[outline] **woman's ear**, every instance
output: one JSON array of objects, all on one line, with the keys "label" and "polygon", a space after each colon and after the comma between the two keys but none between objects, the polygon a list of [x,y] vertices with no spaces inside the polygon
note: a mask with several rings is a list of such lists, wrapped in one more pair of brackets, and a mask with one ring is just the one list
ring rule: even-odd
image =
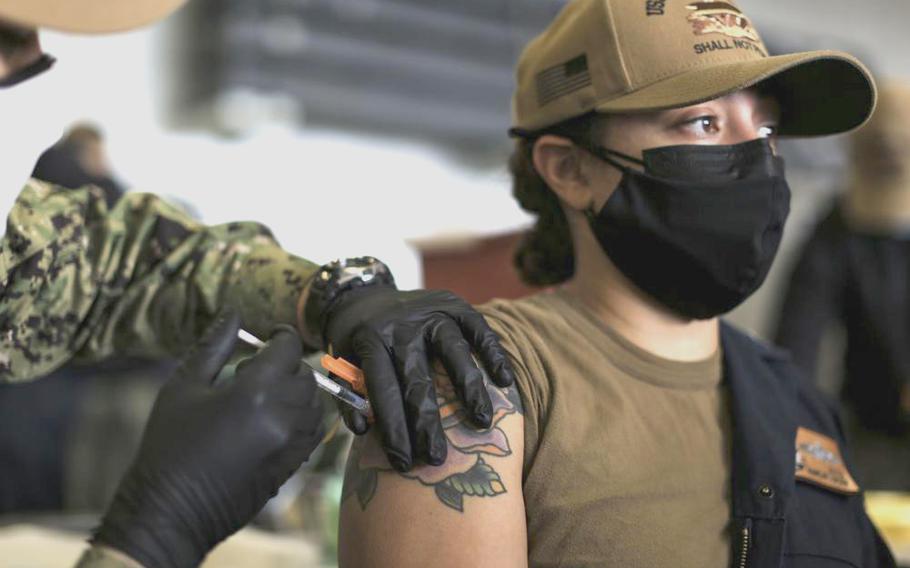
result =
[{"label": "woman's ear", "polygon": [[582,151],[567,138],[553,135],[543,135],[535,141],[532,154],[534,168],[547,184],[567,206],[578,211],[582,211],[590,207],[594,199],[592,186],[584,168]]}]

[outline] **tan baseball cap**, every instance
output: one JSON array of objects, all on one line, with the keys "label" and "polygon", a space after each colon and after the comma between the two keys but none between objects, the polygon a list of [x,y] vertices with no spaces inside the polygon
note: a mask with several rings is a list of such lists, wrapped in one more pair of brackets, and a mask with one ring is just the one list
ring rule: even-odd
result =
[{"label": "tan baseball cap", "polygon": [[0,18],[23,26],[54,29],[62,31],[91,34],[123,31],[147,25],[165,17],[184,4],[188,0],[0,0]]},{"label": "tan baseball cap", "polygon": [[703,102],[761,83],[777,96],[783,108],[779,134],[807,136],[832,134],[850,130],[866,122],[875,105],[876,89],[870,73],[857,59],[843,52],[817,51],[771,56],[748,17],[741,12],[734,1],[638,0],[571,0],[546,30],[528,44],[519,59],[513,103],[513,130],[536,131],[588,112],[619,113],[677,108]]}]

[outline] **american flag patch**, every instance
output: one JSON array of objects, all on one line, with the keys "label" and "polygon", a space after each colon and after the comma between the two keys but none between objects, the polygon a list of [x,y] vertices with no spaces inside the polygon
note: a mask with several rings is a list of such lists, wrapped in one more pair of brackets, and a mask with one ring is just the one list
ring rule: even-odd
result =
[{"label": "american flag patch", "polygon": [[591,79],[588,67],[586,55],[581,55],[566,62],[541,71],[536,77],[537,99],[539,106],[543,106],[557,98],[585,87],[591,85]]}]

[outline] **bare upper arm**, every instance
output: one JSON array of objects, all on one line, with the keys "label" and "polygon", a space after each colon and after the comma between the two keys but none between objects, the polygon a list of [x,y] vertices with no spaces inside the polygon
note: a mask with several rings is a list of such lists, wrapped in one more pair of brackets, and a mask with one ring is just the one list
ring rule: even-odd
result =
[{"label": "bare upper arm", "polygon": [[437,400],[449,444],[446,463],[437,467],[420,465],[404,475],[394,471],[388,463],[373,432],[356,440],[348,459],[343,491],[339,537],[339,562],[341,567],[358,567],[493,566],[498,567],[527,566],[526,520],[521,484],[523,452],[523,424],[521,400],[515,387],[491,391],[494,407],[494,425],[488,430],[476,430],[467,421],[447,378],[441,376],[437,381]]}]

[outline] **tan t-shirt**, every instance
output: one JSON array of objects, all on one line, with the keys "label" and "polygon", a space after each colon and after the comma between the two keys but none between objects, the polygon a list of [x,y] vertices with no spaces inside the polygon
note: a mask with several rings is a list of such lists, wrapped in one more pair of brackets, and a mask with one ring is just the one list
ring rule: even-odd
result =
[{"label": "tan t-shirt", "polygon": [[728,566],[730,555],[730,424],[728,394],[722,385],[721,353],[701,362],[679,362],[662,359],[638,348],[596,319],[579,301],[562,292],[540,294],[518,301],[494,301],[480,308],[514,360],[525,411],[525,447],[523,478],[531,566],[587,566],[703,568]]}]

